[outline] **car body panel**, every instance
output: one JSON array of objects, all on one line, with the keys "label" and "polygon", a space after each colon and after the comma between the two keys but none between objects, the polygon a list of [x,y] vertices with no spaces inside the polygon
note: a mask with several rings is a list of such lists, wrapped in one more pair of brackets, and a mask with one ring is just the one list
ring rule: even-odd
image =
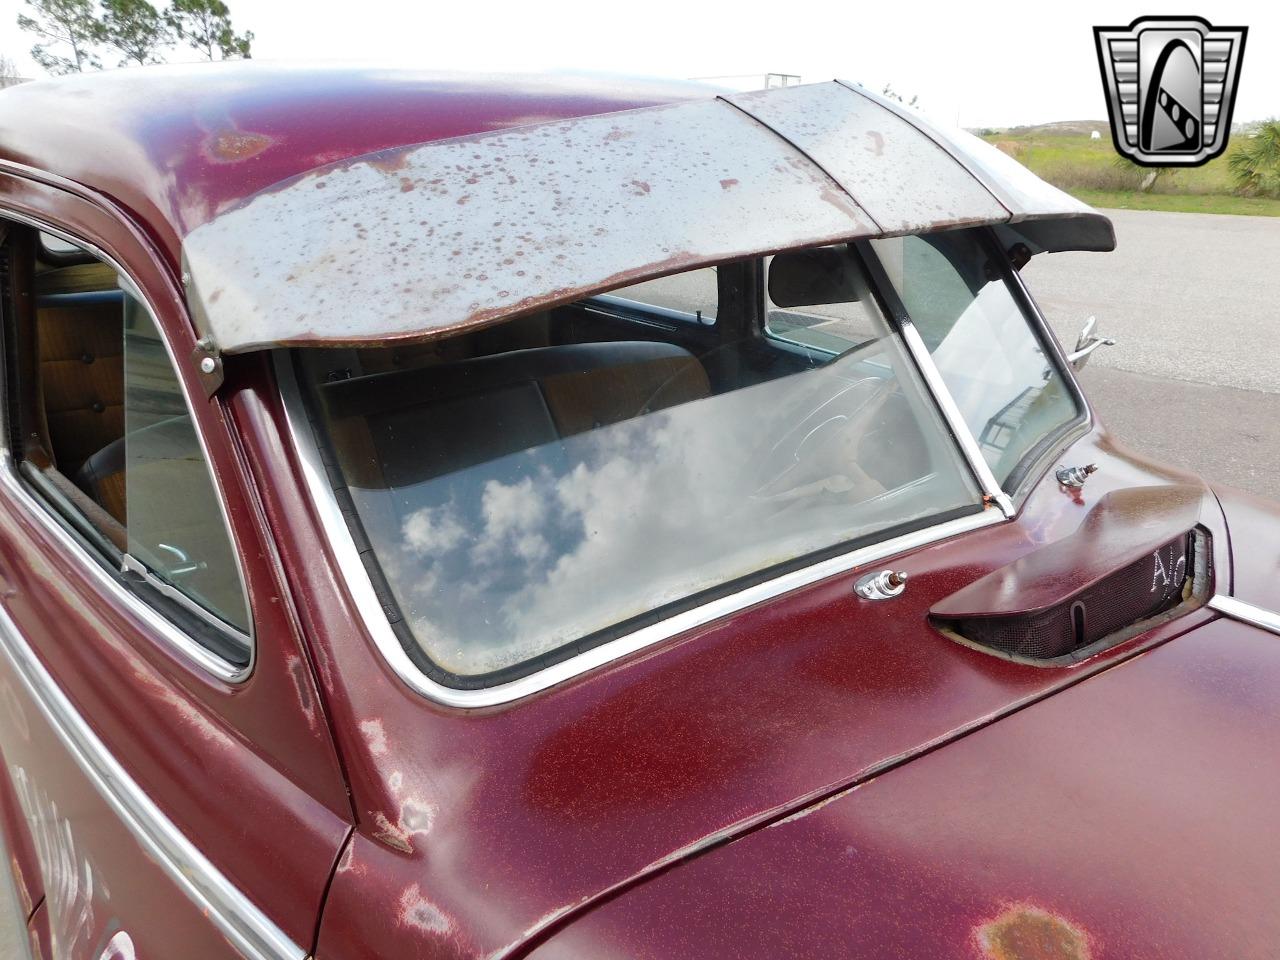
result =
[{"label": "car body panel", "polygon": [[[80,555],[19,483],[7,458],[0,488],[0,583],[15,631],[114,758],[183,836],[194,839],[217,871],[304,948],[310,946],[326,880],[350,826],[350,806],[325,714],[268,532],[244,475],[240,451],[221,401],[205,399],[189,364],[175,367],[196,403],[191,406],[219,485],[250,595],[258,649],[249,675],[233,680],[207,669],[108,589],[87,554]],[[194,347],[193,332],[171,273],[144,233],[102,200],[67,184],[60,188],[0,170],[0,215],[30,217],[90,243],[123,267],[151,306],[174,354],[186,357]],[[75,816],[79,847],[94,850],[99,892],[138,884],[139,899],[113,902],[114,923],[146,927],[149,910],[174,917],[175,925],[155,944],[160,955],[193,955],[200,940],[182,940],[204,929],[210,955],[232,955],[225,938],[204,920],[194,926],[175,922],[187,914],[165,903],[181,889],[143,881],[154,869],[115,817]],[[55,747],[7,674],[6,683],[27,724],[0,724],[0,749],[10,770],[22,767],[31,797],[43,797],[42,806],[23,810],[35,840],[52,931],[68,930],[67,899],[56,900],[49,876],[65,870],[38,841],[54,807],[64,813],[97,803],[67,757]],[[59,956],[89,956],[90,939],[75,940],[79,952],[67,952],[64,934]]]},{"label": "car body panel", "polygon": [[1230,592],[1233,597],[1274,612],[1280,611],[1280,540],[1275,533],[1280,525],[1280,508],[1274,503],[1225,485],[1213,484],[1214,489],[1225,515],[1234,555],[1248,558],[1249,562],[1235,569]]},{"label": "car body panel", "polygon": [[1280,858],[1270,832],[1280,775],[1271,757],[1280,714],[1274,691],[1280,680],[1280,646],[1275,635],[1220,618],[928,755],[662,875],[593,912],[532,953],[538,960],[575,957],[845,957],[900,956],[1085,958],[1271,956],[1280,928],[1273,894],[1280,881]]},{"label": "car body panel", "polygon": [[[0,849],[5,853],[12,878],[16,905],[24,920],[30,916],[45,894],[34,842],[10,778],[4,777],[0,779]],[[16,696],[4,680],[0,680],[0,696],[4,702],[0,707],[0,715],[6,724],[18,722],[18,707],[10,703],[10,696],[16,701]]]},{"label": "car body panel", "polygon": [[[863,571],[849,572],[686,634],[513,705],[467,712],[430,703],[401,684],[354,623],[346,590],[314,556],[328,549],[309,505],[286,495],[268,495],[268,514],[283,536],[285,566],[315,601],[311,632],[361,824],[335,876],[316,949],[323,960],[375,955],[506,956],[539,932],[587,910],[600,898],[664,866],[955,737],[1099,668],[1216,616],[1203,608],[1075,666],[1039,667],[1005,661],[948,640],[926,625],[927,610],[937,599],[1004,563],[1076,530],[1090,504],[1114,488],[1185,482],[1188,476],[1128,456],[1096,431],[1077,444],[1076,454],[1103,465],[1088,491],[1070,496],[1049,480],[1036,490],[1019,518],[902,557],[913,586],[898,602],[877,605],[854,599],[851,585]],[[250,438],[249,459],[260,478],[295,471],[286,457],[285,424],[264,363],[260,391],[240,390],[233,405]],[[1207,495],[1199,521],[1215,533],[1215,565],[1229,565],[1215,499]]]},{"label": "car body panel", "polygon": [[273,184],[335,161],[405,144],[456,137],[532,123],[643,107],[708,96],[704,85],[637,78],[596,78],[583,75],[482,77],[390,67],[320,66],[252,62],[153,67],[26,83],[5,89],[0,99],[0,159],[75,182],[111,198],[144,223],[171,264],[180,262],[180,238],[212,217]]}]

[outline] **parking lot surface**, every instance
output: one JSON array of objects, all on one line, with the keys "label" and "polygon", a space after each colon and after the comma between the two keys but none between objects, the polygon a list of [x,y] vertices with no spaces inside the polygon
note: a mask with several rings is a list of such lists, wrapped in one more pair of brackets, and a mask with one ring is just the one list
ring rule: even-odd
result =
[{"label": "parking lot surface", "polygon": [[1280,218],[1109,210],[1117,231],[1118,249],[1106,254],[1070,253],[1037,257],[1024,270],[1025,281],[1063,342],[1070,348],[1085,317],[1097,315],[1099,332],[1117,339],[1117,346],[1096,350],[1081,379],[1100,417],[1118,438],[1134,449],[1253,493],[1280,500]]}]

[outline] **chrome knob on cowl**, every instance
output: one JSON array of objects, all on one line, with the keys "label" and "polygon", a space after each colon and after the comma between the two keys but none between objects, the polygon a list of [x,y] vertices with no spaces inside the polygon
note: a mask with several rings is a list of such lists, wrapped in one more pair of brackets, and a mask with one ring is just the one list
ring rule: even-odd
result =
[{"label": "chrome knob on cowl", "polygon": [[859,579],[855,585],[855,592],[864,599],[871,600],[881,600],[893,598],[901,594],[905,589],[908,579],[908,573],[901,571],[885,570],[866,575]]},{"label": "chrome knob on cowl", "polygon": [[1098,468],[1095,464],[1089,464],[1082,466],[1062,467],[1057,470],[1055,474],[1057,480],[1062,486],[1075,489],[1083,487],[1089,476],[1096,472]]}]

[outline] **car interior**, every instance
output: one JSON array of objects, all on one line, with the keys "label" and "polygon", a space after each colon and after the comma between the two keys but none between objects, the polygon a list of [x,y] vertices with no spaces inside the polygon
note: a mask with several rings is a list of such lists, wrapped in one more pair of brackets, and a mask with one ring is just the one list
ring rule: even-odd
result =
[{"label": "car interior", "polygon": [[[359,486],[401,486],[634,417],[823,366],[840,356],[875,343],[875,330],[852,336],[846,323],[780,310],[777,299],[789,306],[872,300],[864,279],[825,275],[851,261],[843,246],[821,254],[805,250],[770,265],[770,312],[761,309],[763,261],[740,261],[703,269],[698,288],[681,287],[680,309],[673,309],[665,277],[469,333],[412,346],[298,351],[304,380],[316,385],[348,479]],[[881,430],[918,431],[917,418],[897,389],[880,398],[867,443]],[[901,476],[883,476],[885,488],[919,477],[927,465],[916,462],[895,465]],[[868,358],[860,375],[885,376],[889,371]],[[840,336],[821,330],[833,326]]]},{"label": "car interior", "polygon": [[[192,421],[167,352],[147,309],[128,291],[115,268],[74,245],[20,224],[0,224],[3,235],[3,340],[8,402],[10,451],[21,479],[62,525],[70,529],[101,564],[190,630],[211,637],[207,643],[234,661],[248,661],[246,602],[229,539]],[[130,500],[147,508],[129,511]]]},{"label": "car interior", "polygon": [[[636,483],[702,485],[688,502],[719,497],[723,516],[752,517],[740,531],[723,533],[722,551],[706,557],[675,542],[634,573],[677,596],[681,577],[714,592],[778,564],[811,562],[814,551],[849,549],[836,529],[867,538],[896,525],[925,524],[941,512],[982,509],[932,401],[891,330],[856,245],[839,244],[732,262],[652,279],[469,332],[406,346],[297,348],[288,354],[316,427],[314,437],[336,498],[394,629],[420,668],[447,683],[471,686],[534,669],[541,658],[566,656],[563,641],[543,637],[534,623],[505,634],[500,617],[460,628],[469,646],[416,642],[413,624],[451,614],[415,588],[463,576],[454,543],[487,544],[484,514],[475,504],[491,489],[525,486],[546,503],[557,502],[556,477],[589,476],[613,449],[634,460]],[[495,605],[528,576],[531,591],[544,589],[535,566],[509,573],[484,560],[469,585]],[[581,545],[576,506],[544,529],[561,557]],[[450,543],[402,552],[414,529],[429,538],[432,519],[454,515]],[[619,627],[604,600],[577,642],[594,645]],[[619,598],[620,618],[657,616],[660,604],[636,614]],[[665,605],[693,604],[697,589]],[[436,621],[435,637],[454,628]],[[669,519],[684,507],[670,502]]]},{"label": "car interior", "polygon": [[113,268],[51,238],[46,242],[36,231],[15,227],[9,245],[8,269],[15,308],[8,320],[8,341],[14,345],[9,370],[22,402],[14,405],[19,423],[10,426],[22,440],[18,450],[25,475],[52,496],[64,499],[91,521],[93,529],[121,551],[127,550],[124,468],[124,295]]}]

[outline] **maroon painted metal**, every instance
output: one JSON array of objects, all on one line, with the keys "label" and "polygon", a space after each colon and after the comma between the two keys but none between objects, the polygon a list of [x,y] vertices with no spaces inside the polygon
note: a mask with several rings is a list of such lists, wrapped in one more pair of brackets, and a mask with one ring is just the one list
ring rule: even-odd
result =
[{"label": "maroon painted metal", "polygon": [[900,768],[663,874],[569,926],[530,955],[538,960],[596,957],[959,957],[1052,960],[1124,957],[1268,957],[1280,935],[1280,915],[1273,903],[1280,867],[1271,833],[1280,769],[1269,761],[1280,713],[1274,690],[1280,675],[1280,647],[1274,635],[1221,619],[1055,695]]},{"label": "maroon painted metal", "polygon": [[940,600],[931,610],[932,616],[952,619],[1038,612],[1052,608],[1156,550],[1193,528],[1202,512],[1205,492],[1201,484],[1173,484],[1116,489],[1093,502],[1077,531],[1048,546],[1028,554]]},{"label": "maroon painted metal", "polygon": [[[29,506],[0,488],[0,588],[6,613],[35,649],[50,674],[151,798],[186,835],[197,838],[212,861],[299,943],[310,944],[323,891],[351,818],[348,798],[291,599],[274,557],[275,551],[220,400],[193,409],[220,485],[249,590],[259,651],[251,678],[235,686],[220,681],[197,669],[100,589],[89,570],[73,561]],[[128,923],[142,954],[197,956],[190,935],[208,923],[172,883],[159,880],[145,852],[131,846],[122,827],[85,781],[14,676],[0,674],[0,698],[7,707],[0,743],[11,780],[23,769],[30,809],[44,814],[46,850],[61,835],[73,837],[77,858],[96,874],[92,886],[55,877],[66,896],[59,900],[46,879],[47,917],[64,956],[87,956],[110,921]],[[7,210],[34,216],[92,242],[126,268],[158,311],[157,319],[179,356],[194,349],[192,330],[170,272],[146,236],[107,202],[0,171],[0,202]],[[181,364],[179,375],[193,381],[194,369]]]},{"label": "maroon painted metal", "polygon": [[[852,597],[858,570],[740,614],[512,707],[471,714],[431,706],[405,688],[373,657],[369,640],[350,633],[350,613],[330,571],[308,559],[325,547],[303,503],[271,496],[272,522],[291,530],[285,562],[310,595],[333,605],[316,611],[315,632],[322,681],[333,705],[336,735],[348,764],[361,825],[336,875],[321,930],[320,956],[334,960],[373,955],[480,956],[518,954],[521,942],[587,913],[596,902],[704,849],[791,813],[1135,653],[1214,618],[1203,609],[1073,667],[1044,668],[1002,661],[950,641],[925,625],[929,606],[955,589],[1077,528],[1088,506],[1113,489],[1190,480],[1122,452],[1096,432],[1080,442],[1073,455],[1105,465],[1081,498],[1065,497],[1052,480],[1041,484],[1016,522],[968,534],[890,563],[910,572],[912,589],[900,605],[871,605]],[[275,421],[265,395],[241,394],[235,411],[252,437],[269,437]],[[1208,496],[1199,520],[1215,534],[1217,569],[1229,567],[1217,505]],[[288,465],[268,459],[279,442],[249,448],[259,476],[275,476]]]},{"label": "maroon painted metal", "polygon": [[[1040,666],[1001,659],[951,640],[929,625],[929,610],[984,577],[1058,545],[1056,572],[1069,584],[1097,577],[1097,557],[1122,558],[1133,552],[1133,525],[1085,520],[1099,503],[1178,501],[1178,522],[1200,523],[1211,535],[1214,588],[1275,609],[1280,512],[1131,454],[1095,425],[1065,459],[1100,467],[1080,491],[1043,477],[1013,519],[887,561],[910,574],[910,589],[892,602],[859,600],[854,570],[733,614],[516,703],[465,712],[428,701],[400,681],[367,634],[304,485],[270,360],[255,354],[229,362],[224,387],[194,409],[229,516],[251,598],[258,654],[251,678],[237,686],[212,679],[181,658],[72,566],[27,505],[0,490],[0,601],[60,690],[161,812],[299,948],[325,960],[415,957],[923,956],[1048,957],[1263,955],[1279,934],[1267,895],[1279,880],[1269,827],[1280,775],[1268,760],[1279,722],[1272,693],[1280,679],[1277,639],[1199,608],[1077,663]],[[58,124],[26,139],[19,127],[24,92],[0,94],[0,209],[44,220],[96,245],[127,268],[154,306],[176,356],[197,346],[178,279],[180,236],[263,187],[322,164],[396,145],[684,99],[689,89],[637,83],[615,91],[569,79],[533,83],[501,97],[483,81],[442,94],[437,80],[405,73],[363,74],[357,101],[348,81],[254,66],[242,88],[227,81],[209,114],[190,110],[190,97],[221,69],[173,70],[161,92],[125,76],[102,94],[82,80]],[[136,957],[233,957],[235,950],[125,829],[14,677],[0,671],[0,743],[8,779],[0,785],[0,814],[40,950],[98,960],[124,930]],[[88,140],[79,121],[105,115],[119,135]],[[205,396],[193,366],[179,366],[190,396]],[[73,867],[44,878],[40,862]]]},{"label": "maroon painted metal", "polygon": [[1233,554],[1250,560],[1232,571],[1231,595],[1271,610],[1280,609],[1280,538],[1276,535],[1280,526],[1280,505],[1229,487],[1215,484],[1214,489],[1227,516]]}]

